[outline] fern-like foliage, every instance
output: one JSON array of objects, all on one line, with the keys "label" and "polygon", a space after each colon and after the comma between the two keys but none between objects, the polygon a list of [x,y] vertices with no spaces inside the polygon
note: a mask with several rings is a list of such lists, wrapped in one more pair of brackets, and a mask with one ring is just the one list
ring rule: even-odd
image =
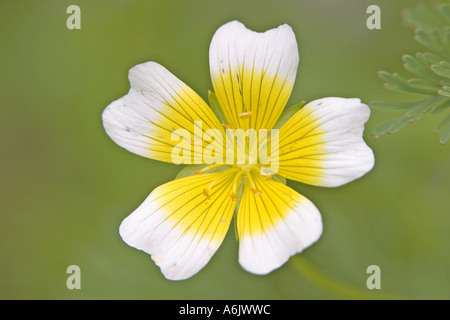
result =
[{"label": "fern-like foliage", "polygon": [[409,123],[415,122],[427,114],[439,115],[444,117],[435,130],[435,133],[441,133],[440,142],[444,145],[450,136],[450,14],[450,4],[446,2],[435,6],[421,5],[415,8],[408,8],[403,13],[403,18],[406,24],[414,28],[414,39],[430,51],[411,55],[405,54],[402,58],[404,62],[404,67],[413,77],[406,78],[396,73],[391,73],[384,71],[379,71],[378,75],[385,83],[385,87],[398,92],[419,94],[423,96],[421,100],[409,103],[378,101],[370,103],[371,107],[383,110],[406,110],[402,115],[380,124],[373,133],[375,140],[387,133],[396,133]]}]

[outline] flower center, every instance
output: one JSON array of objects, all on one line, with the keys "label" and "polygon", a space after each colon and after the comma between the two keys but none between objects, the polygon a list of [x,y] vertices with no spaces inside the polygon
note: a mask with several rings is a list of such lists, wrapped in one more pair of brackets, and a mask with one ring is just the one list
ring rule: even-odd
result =
[{"label": "flower center", "polygon": [[254,169],[259,169],[259,167],[252,161],[241,164],[236,164],[235,166],[243,171],[248,171]]},{"label": "flower center", "polygon": [[[257,187],[255,183],[254,175],[261,174],[259,165],[248,163],[244,164],[237,164],[230,166],[232,167],[218,174],[234,175],[232,182],[232,192],[230,195],[233,201],[240,201],[239,195],[241,188],[248,184],[252,192],[256,195],[260,195],[263,193]],[[214,165],[207,166],[201,169],[191,172],[194,174],[202,174],[209,170],[214,169],[218,167],[225,166],[220,164],[212,164]],[[203,189],[203,194],[206,198],[210,199],[210,191],[215,184],[217,179],[214,179],[207,188]],[[267,180],[271,178],[271,176],[266,176]]]}]

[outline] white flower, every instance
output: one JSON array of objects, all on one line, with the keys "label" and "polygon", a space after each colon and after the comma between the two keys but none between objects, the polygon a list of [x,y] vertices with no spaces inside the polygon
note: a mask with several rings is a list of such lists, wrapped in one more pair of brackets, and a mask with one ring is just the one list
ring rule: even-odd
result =
[{"label": "white flower", "polygon": [[[284,184],[260,173],[261,163],[240,165],[236,163],[218,172],[211,172],[218,164],[208,166],[203,158],[204,167],[193,175],[172,181],[156,188],[142,204],[120,225],[120,235],[127,244],[150,254],[167,279],[179,280],[191,277],[206,265],[222,242],[229,227],[237,205],[239,209],[235,218],[239,240],[239,261],[243,268],[255,274],[266,274],[281,266],[293,255],[300,252],[318,240],[322,232],[322,221],[318,209],[306,198]],[[185,129],[192,142],[199,138],[194,122],[201,121],[203,135],[209,129],[217,129],[225,135],[225,128],[242,129],[272,129],[280,118],[292,91],[299,60],[297,43],[292,29],[286,24],[260,34],[249,30],[241,22],[233,21],[219,28],[212,39],[209,56],[213,88],[227,122],[223,125],[208,105],[191,89],[162,66],[154,62],[137,65],[130,70],[129,76],[131,88],[128,94],[109,105],[102,114],[105,131],[117,144],[138,155],[166,162],[172,162],[172,152],[178,141],[171,140],[174,130]],[[313,101],[294,113],[278,130],[279,147],[276,162],[279,176],[317,186],[336,187],[360,177],[373,168],[374,158],[372,151],[362,139],[364,125],[370,114],[369,108],[358,99],[326,98]],[[210,145],[203,139],[198,146],[201,154]],[[216,152],[225,157],[226,150],[216,142]],[[237,194],[242,185],[242,195]]]}]

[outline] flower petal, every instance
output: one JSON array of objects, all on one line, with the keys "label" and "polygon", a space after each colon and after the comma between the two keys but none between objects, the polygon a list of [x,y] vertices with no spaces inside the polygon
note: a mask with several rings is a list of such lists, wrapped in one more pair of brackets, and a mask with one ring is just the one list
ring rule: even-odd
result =
[{"label": "flower petal", "polygon": [[282,183],[267,179],[256,173],[254,177],[255,186],[261,194],[253,192],[250,186],[246,184],[239,208],[237,219],[237,226],[240,244],[239,249],[239,261],[242,267],[248,271],[257,274],[266,274],[281,266],[293,255],[302,251],[318,240],[322,232],[322,221],[318,209],[306,198]]},{"label": "flower petal", "polygon": [[369,119],[370,109],[358,99],[332,98],[323,98],[309,103],[290,118],[279,130],[279,167],[278,174],[288,179],[319,186],[334,187],[342,185],[360,177],[372,169],[374,162],[374,156],[372,151],[363,140],[364,123]]},{"label": "flower petal", "polygon": [[[196,140],[202,150],[207,144],[202,137],[208,129],[215,129],[223,131],[221,124],[210,108],[195,92],[162,66],[152,61],[137,65],[130,70],[129,77],[131,88],[128,94],[108,105],[102,115],[104,128],[113,141],[125,149],[142,156],[166,162],[173,162],[171,157],[173,149],[180,141],[176,139],[172,140],[172,135],[176,129],[186,129],[193,145]],[[195,121],[201,121],[201,129],[197,126],[195,130]],[[221,152],[222,148],[216,147],[217,152]]]},{"label": "flower petal", "polygon": [[233,174],[226,172],[222,173],[197,175],[172,181],[156,188],[142,204],[129,216],[122,223],[120,227],[120,235],[127,244],[138,249],[149,253],[167,279],[180,280],[191,277],[206,265],[222,242],[229,227],[235,207],[235,203],[231,198]]},{"label": "flower petal", "polygon": [[209,57],[212,82],[215,93],[229,123],[234,129],[241,128],[245,130],[249,128],[258,129],[271,129],[279,118],[290,96],[294,83],[299,60],[298,49],[295,36],[291,28],[287,25],[282,25],[277,28],[260,33],[249,30],[241,23],[237,21],[232,21],[219,28],[214,35],[210,47]]}]

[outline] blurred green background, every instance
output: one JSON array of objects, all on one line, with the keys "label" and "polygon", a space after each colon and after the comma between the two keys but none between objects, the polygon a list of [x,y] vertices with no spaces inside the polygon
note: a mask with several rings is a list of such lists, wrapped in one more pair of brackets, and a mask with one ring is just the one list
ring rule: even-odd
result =
[{"label": "blurred green background", "polygon": [[[74,0],[0,1],[0,171],[0,299],[325,299],[395,297],[410,299],[450,299],[450,165],[450,148],[439,144],[433,130],[439,121],[437,117],[427,116],[397,133],[374,142],[370,133],[381,122],[392,117],[392,113],[374,110],[366,126],[365,139],[374,150],[376,161],[374,169],[361,179],[339,188],[319,188],[292,182],[287,183],[314,202],[323,215],[324,233],[318,242],[301,254],[301,258],[326,277],[362,292],[351,297],[339,289],[329,290],[298,267],[295,258],[266,277],[248,274],[238,264],[238,244],[231,229],[221,248],[201,272],[186,281],[174,282],[165,279],[148,255],[126,245],[117,234],[120,222],[138,206],[155,187],[174,178],[180,167],[136,156],[115,145],[102,129],[101,113],[109,103],[128,92],[127,72],[133,65],[152,60],[162,64],[206,99],[210,88],[208,49],[212,35],[219,26],[233,19],[240,20],[253,30],[263,31],[287,22],[293,28],[299,44],[300,64],[296,83],[289,104],[330,96],[359,97],[364,101],[397,99],[405,97],[386,90],[377,75],[377,70],[402,71],[401,55],[423,50],[413,39],[413,31],[404,26],[400,17],[401,9],[423,1],[339,0],[237,0],[223,1],[189,0],[96,1]],[[382,30],[366,29],[366,8],[373,3],[381,7]],[[374,264],[381,267],[381,289],[374,293],[366,288],[367,267]],[[81,30],[66,29],[67,7],[73,3],[81,7]],[[81,267],[81,290],[68,290],[66,268],[73,264]]]}]

